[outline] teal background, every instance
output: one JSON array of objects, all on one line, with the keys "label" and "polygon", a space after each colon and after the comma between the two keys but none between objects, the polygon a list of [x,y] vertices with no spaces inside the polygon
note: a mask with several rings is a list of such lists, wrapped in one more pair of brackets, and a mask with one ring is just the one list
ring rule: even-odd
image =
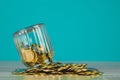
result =
[{"label": "teal background", "polygon": [[13,33],[18,30],[31,25],[38,23],[45,23],[48,32],[53,45],[55,51],[54,58],[57,61],[120,61],[120,0],[0,0],[0,60],[10,60],[19,61],[20,59],[13,41]]}]

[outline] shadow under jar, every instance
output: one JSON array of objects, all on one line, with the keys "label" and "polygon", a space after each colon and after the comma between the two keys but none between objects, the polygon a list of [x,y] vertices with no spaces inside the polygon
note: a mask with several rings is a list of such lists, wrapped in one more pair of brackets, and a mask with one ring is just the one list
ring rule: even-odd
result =
[{"label": "shadow under jar", "polygon": [[44,24],[35,24],[37,25],[33,25],[29,27],[27,27],[14,33],[14,41],[18,51],[23,62],[27,67],[33,67],[39,64],[48,64],[52,63],[53,49],[51,45],[50,39],[49,39],[45,29]]}]

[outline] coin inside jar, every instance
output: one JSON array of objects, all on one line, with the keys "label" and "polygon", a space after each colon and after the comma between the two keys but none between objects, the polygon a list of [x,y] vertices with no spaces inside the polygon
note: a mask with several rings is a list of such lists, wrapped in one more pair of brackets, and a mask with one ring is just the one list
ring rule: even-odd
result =
[{"label": "coin inside jar", "polygon": [[52,58],[53,52],[47,53],[43,53],[42,49],[43,51],[43,48],[42,47],[37,45],[38,44],[33,44],[33,45],[26,49],[27,48],[21,48],[22,58],[23,61],[26,66],[31,67],[32,67],[37,64],[46,64],[47,62],[47,61],[51,63],[52,62]]}]

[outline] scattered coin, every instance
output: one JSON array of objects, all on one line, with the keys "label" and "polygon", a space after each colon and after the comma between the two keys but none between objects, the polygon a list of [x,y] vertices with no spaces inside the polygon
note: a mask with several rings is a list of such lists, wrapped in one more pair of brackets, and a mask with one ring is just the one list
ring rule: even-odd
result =
[{"label": "scattered coin", "polygon": [[[51,74],[54,75],[61,75],[68,74],[75,75],[90,76],[96,76],[101,75],[101,71],[100,73],[99,71],[95,69],[87,68],[83,67],[84,64],[62,64],[61,62],[61,65],[56,63],[52,63],[54,64],[44,64],[44,65],[31,68],[24,70],[20,72],[15,71],[17,72],[13,74],[18,75],[35,75],[33,74],[42,75],[40,74],[51,75]],[[82,67],[84,68],[81,68]]]},{"label": "scattered coin", "polygon": [[[21,50],[22,54],[24,63],[28,66],[30,67],[26,69],[17,70],[14,72],[12,73],[15,75],[66,75],[64,74],[70,75],[74,75],[89,76],[98,76],[102,75],[102,73],[96,69],[92,68],[87,68],[87,66],[86,68],[87,64],[78,64],[70,63],[72,64],[68,63],[70,64],[65,63],[61,63],[59,62],[53,63],[52,58],[53,52],[49,53],[43,53],[42,49],[43,51],[44,49],[42,47],[36,44],[34,44],[28,48],[22,49]],[[49,63],[48,64],[46,63],[47,59]]]}]

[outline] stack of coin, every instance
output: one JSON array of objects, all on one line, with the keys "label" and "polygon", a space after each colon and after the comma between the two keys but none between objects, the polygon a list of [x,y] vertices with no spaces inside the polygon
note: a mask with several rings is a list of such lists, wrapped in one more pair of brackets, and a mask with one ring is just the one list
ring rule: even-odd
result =
[{"label": "stack of coin", "polygon": [[31,68],[22,70],[23,71],[16,71],[12,74],[19,75],[75,75],[90,76],[98,76],[102,74],[101,72],[100,72],[96,69],[90,68],[86,68],[86,64],[75,64],[71,63],[73,64],[69,64],[65,63],[67,64],[63,63],[51,63],[53,64],[49,64],[39,65],[36,67]]}]

